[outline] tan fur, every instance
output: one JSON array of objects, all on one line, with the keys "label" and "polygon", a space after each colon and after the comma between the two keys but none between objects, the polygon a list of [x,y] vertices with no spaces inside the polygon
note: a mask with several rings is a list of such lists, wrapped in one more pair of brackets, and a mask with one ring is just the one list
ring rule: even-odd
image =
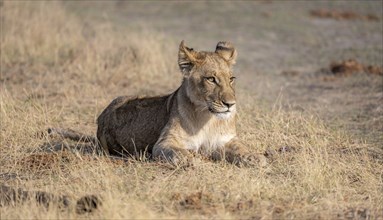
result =
[{"label": "tan fur", "polygon": [[257,162],[261,157],[250,154],[236,136],[235,120],[236,116],[236,102],[232,66],[235,62],[237,55],[235,48],[229,42],[218,42],[215,52],[196,51],[185,46],[183,40],[179,48],[178,63],[183,75],[183,81],[180,87],[173,93],[165,96],[145,98],[136,98],[120,97],[114,100],[102,113],[98,119],[98,127],[97,136],[103,149],[113,155],[130,154],[131,155],[145,151],[152,153],[153,157],[177,163],[181,158],[190,157],[190,152],[196,152],[204,154],[216,160],[225,159],[236,164],[252,162]]}]

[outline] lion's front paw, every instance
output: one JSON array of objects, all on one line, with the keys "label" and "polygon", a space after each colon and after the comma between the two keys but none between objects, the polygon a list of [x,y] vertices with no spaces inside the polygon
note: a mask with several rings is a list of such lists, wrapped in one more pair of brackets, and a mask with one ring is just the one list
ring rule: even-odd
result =
[{"label": "lion's front paw", "polygon": [[235,164],[238,166],[250,166],[265,167],[267,164],[267,160],[265,156],[261,154],[246,154],[242,155],[237,155],[234,160],[234,164]]},{"label": "lion's front paw", "polygon": [[187,150],[181,149],[167,148],[157,147],[153,149],[153,155],[155,159],[162,161],[164,161],[177,166],[182,166],[190,163],[192,156]]}]

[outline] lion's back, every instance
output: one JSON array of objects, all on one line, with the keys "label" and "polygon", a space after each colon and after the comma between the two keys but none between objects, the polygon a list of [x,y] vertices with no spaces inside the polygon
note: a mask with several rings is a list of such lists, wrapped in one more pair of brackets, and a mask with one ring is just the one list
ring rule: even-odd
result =
[{"label": "lion's back", "polygon": [[151,152],[153,146],[157,140],[163,127],[165,126],[169,118],[169,113],[166,103],[169,96],[142,98],[130,98],[125,96],[121,96],[112,101],[110,105],[101,113],[97,120],[98,125],[97,136],[103,148],[108,150],[111,155],[119,155],[122,153],[126,153],[133,154],[137,151],[143,151],[147,148],[148,152]]}]

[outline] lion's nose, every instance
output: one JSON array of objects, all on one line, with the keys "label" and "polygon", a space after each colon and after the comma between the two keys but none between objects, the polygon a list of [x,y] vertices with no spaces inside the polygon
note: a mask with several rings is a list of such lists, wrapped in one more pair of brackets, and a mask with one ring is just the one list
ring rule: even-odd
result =
[{"label": "lion's nose", "polygon": [[229,108],[236,104],[236,102],[234,101],[222,101],[222,102],[225,106]]}]

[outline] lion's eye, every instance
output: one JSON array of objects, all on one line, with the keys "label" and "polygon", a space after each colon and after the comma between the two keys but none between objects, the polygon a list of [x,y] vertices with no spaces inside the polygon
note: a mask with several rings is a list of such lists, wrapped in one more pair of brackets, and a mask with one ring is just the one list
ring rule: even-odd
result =
[{"label": "lion's eye", "polygon": [[236,77],[231,77],[230,80],[231,83],[235,81]]},{"label": "lion's eye", "polygon": [[209,81],[209,82],[216,83],[216,81],[215,77],[206,77],[205,79]]}]

